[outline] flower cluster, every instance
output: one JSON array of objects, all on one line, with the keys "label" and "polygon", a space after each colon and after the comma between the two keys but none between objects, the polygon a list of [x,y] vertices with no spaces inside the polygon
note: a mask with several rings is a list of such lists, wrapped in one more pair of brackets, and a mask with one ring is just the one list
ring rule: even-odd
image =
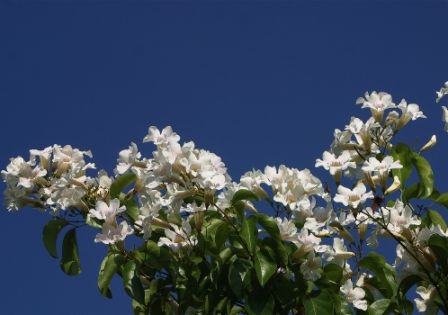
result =
[{"label": "flower cluster", "polygon": [[[404,144],[393,143],[395,135],[411,122],[426,117],[418,105],[402,99],[397,105],[389,93],[373,91],[358,98],[355,102],[370,111],[369,119],[352,117],[346,127],[334,130],[334,139],[330,146],[314,164],[325,169],[332,176],[334,185],[325,184],[308,169],[268,166],[261,170],[248,171],[236,182],[231,179],[221,158],[213,152],[197,148],[193,142],[181,143],[179,135],[168,126],[161,130],[151,125],[142,142],[154,144],[155,149],[150,157],[145,157],[134,142],[120,152],[112,178],[103,169],[93,178],[85,173],[96,166],[84,160],[92,157],[92,152],[56,145],[40,150],[31,150],[29,161],[19,157],[13,158],[1,175],[6,183],[5,202],[9,211],[29,206],[42,209],[50,208],[57,219],[68,222],[74,217],[99,230],[94,241],[108,245],[110,250],[100,272],[100,290],[107,292],[111,274],[116,272],[125,277],[135,272],[135,278],[126,278],[127,291],[148,290],[159,300],[166,290],[169,306],[201,312],[201,304],[209,303],[212,295],[207,291],[206,297],[201,297],[197,287],[217,287],[217,291],[232,292],[228,302],[233,307],[250,300],[243,292],[245,288],[259,292],[266,288],[273,291],[280,286],[279,279],[289,283],[282,292],[302,292],[300,297],[285,300],[271,292],[276,309],[298,309],[315,295],[329,294],[343,305],[365,311],[378,299],[389,301],[386,310],[400,311],[407,299],[396,283],[413,276],[411,286],[416,284],[416,307],[421,312],[439,308],[448,310],[439,281],[447,264],[448,255],[437,250],[448,245],[448,228],[439,215],[423,206],[412,206],[410,199],[429,199],[447,207],[448,195],[440,194],[434,187],[432,168],[421,153],[435,145],[435,136],[416,153]],[[385,238],[396,241],[396,253],[392,266],[372,250]],[[132,250],[126,248],[125,241],[131,235],[142,240],[142,246]],[[437,103],[448,93],[448,81],[437,94]],[[419,182],[408,186],[413,168],[417,170]],[[183,298],[194,304],[173,303],[173,297]],[[143,300],[131,294],[139,307],[148,307]],[[443,106],[445,127],[448,132],[448,109]],[[126,269],[117,269],[118,256],[126,263]],[[273,217],[261,214],[263,207],[268,208]],[[222,287],[222,281],[229,282],[230,288]],[[191,286],[191,295],[184,288]],[[164,285],[156,295],[158,285]]]}]

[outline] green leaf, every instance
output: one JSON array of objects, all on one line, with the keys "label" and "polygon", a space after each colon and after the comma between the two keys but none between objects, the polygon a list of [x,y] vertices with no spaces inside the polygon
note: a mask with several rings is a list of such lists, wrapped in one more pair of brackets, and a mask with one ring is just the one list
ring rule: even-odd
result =
[{"label": "green leaf", "polygon": [[391,300],[389,299],[381,299],[377,300],[368,307],[368,314],[371,315],[383,315],[387,310],[391,302]]},{"label": "green leaf", "polygon": [[265,255],[262,251],[258,251],[255,256],[254,259],[254,265],[256,273],[257,278],[261,286],[264,287],[265,285],[269,280],[275,273],[277,269],[277,266],[275,262],[271,260],[271,258],[267,255]]},{"label": "green leaf", "polygon": [[401,280],[399,285],[398,292],[400,293],[401,297],[405,297],[406,294],[411,287],[418,283],[422,281],[423,279],[422,277],[416,274],[408,276]]},{"label": "green leaf", "polygon": [[139,303],[144,304],[144,299],[145,297],[143,288],[138,276],[137,264],[134,260],[129,260],[124,266],[122,275],[123,279],[123,283],[125,290],[128,295]]},{"label": "green leaf", "polygon": [[117,264],[116,259],[120,254],[108,254],[103,260],[100,267],[98,278],[98,286],[100,293],[104,296],[108,298],[112,298],[112,294],[109,287],[112,279],[118,268]]},{"label": "green leaf", "polygon": [[77,242],[76,235],[76,227],[67,232],[64,238],[62,246],[62,257],[60,262],[61,270],[68,275],[76,275],[80,274],[81,270],[79,258]]},{"label": "green leaf", "polygon": [[326,290],[322,290],[321,292],[314,293],[309,296],[304,300],[304,304],[305,310],[307,315],[334,314],[334,305],[335,305],[333,297],[330,292]]},{"label": "green leaf", "polygon": [[259,198],[256,194],[249,190],[245,189],[241,189],[236,192],[235,193],[232,199],[231,204],[234,205],[239,201],[244,200],[250,200],[255,201],[259,200]]},{"label": "green leaf", "polygon": [[391,155],[395,160],[399,160],[403,167],[400,169],[394,169],[392,172],[394,176],[398,176],[402,185],[404,185],[410,175],[412,171],[412,158],[411,158],[413,153],[407,145],[402,143],[399,143],[393,147],[391,151]]},{"label": "green leaf", "polygon": [[130,199],[125,201],[121,203],[126,207],[126,211],[125,213],[134,221],[136,221],[138,218],[139,213],[140,213],[138,205],[136,201],[132,199]]},{"label": "green leaf", "polygon": [[57,238],[61,230],[66,226],[68,222],[66,220],[62,219],[56,219],[49,221],[44,227],[42,237],[43,235],[43,242],[45,247],[47,251],[52,257],[56,258],[58,257],[57,252]]},{"label": "green leaf", "polygon": [[210,241],[210,245],[215,249],[220,250],[220,249],[226,240],[229,233],[229,229],[227,223],[220,219],[211,219],[210,221],[203,225],[202,230],[203,235]]},{"label": "green leaf", "polygon": [[434,188],[434,177],[433,172],[431,166],[427,160],[423,157],[417,154],[413,152],[412,161],[419,175],[420,180],[419,185],[419,189],[418,198],[425,198],[430,197],[432,193]]},{"label": "green leaf", "polygon": [[442,205],[447,208],[448,208],[448,192],[446,193],[444,193],[438,196],[435,200],[438,204]]},{"label": "green leaf", "polygon": [[437,211],[433,210],[428,210],[427,215],[427,216],[429,223],[435,226],[440,226],[442,230],[446,231],[447,227],[446,223],[441,215]]},{"label": "green leaf", "polygon": [[257,218],[255,216],[251,216],[244,220],[242,226],[241,235],[244,240],[251,255],[255,253],[258,235],[258,231],[256,225]]},{"label": "green leaf", "polygon": [[341,282],[343,274],[343,270],[342,269],[339,265],[332,263],[330,263],[325,266],[323,270],[323,273],[326,280],[333,285],[340,287]]},{"label": "green leaf", "polygon": [[118,198],[120,194],[124,189],[125,188],[131,184],[136,181],[136,176],[133,172],[128,172],[116,178],[112,184],[111,183],[110,191],[110,195],[112,199],[114,198]]},{"label": "green leaf", "polygon": [[272,238],[276,240],[281,241],[281,237],[279,229],[275,219],[265,214],[259,213],[256,214],[256,215],[258,222],[266,231]]},{"label": "green leaf", "polygon": [[445,272],[448,268],[448,238],[441,236],[437,234],[432,234],[428,241],[428,245],[431,249],[437,258],[437,262],[442,268]]},{"label": "green leaf", "polygon": [[228,278],[228,282],[231,289],[235,295],[239,298],[241,298],[243,293],[244,280],[246,276],[247,272],[250,267],[250,264],[246,263],[241,259],[235,256],[231,258],[236,258],[233,263],[229,267]]},{"label": "green leaf", "polygon": [[394,293],[397,286],[395,273],[394,269],[391,265],[387,264],[383,256],[373,252],[371,252],[358,262],[358,266],[369,270],[375,273],[375,277],[370,279],[372,279],[371,284],[375,286],[385,297],[393,297]]},{"label": "green leaf", "polygon": [[266,292],[262,291],[256,291],[249,294],[247,301],[247,310],[249,315],[270,315],[274,314],[275,302],[273,296]]},{"label": "green leaf", "polygon": [[416,183],[406,188],[403,193],[403,202],[407,203],[406,202],[413,198],[417,198],[419,194],[419,183]]}]

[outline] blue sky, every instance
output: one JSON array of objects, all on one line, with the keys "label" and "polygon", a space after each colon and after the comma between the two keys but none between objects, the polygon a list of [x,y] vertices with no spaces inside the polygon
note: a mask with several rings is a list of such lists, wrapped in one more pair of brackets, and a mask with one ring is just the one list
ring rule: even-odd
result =
[{"label": "blue sky", "polygon": [[[210,150],[221,156],[235,179],[249,169],[281,164],[299,168],[311,168],[331,142],[334,128],[343,128],[352,115],[367,117],[354,103],[367,90],[388,91],[398,103],[401,98],[419,104],[429,119],[418,121],[400,136],[412,145],[420,146],[435,132],[439,137],[438,146],[425,155],[437,167],[436,180],[441,190],[448,191],[446,160],[448,137],[442,130],[440,105],[435,105],[435,92],[448,78],[447,1],[240,1],[67,1],[11,0],[0,2],[0,98],[2,122],[0,128],[2,169],[10,157],[19,155],[28,156],[28,150],[58,143],[92,150],[97,167],[112,171],[119,151],[134,141],[148,157],[154,148],[141,143],[149,125],[164,126],[171,125],[185,141],[193,140],[198,147]],[[2,243],[0,292],[2,297],[1,314],[130,314],[129,302],[117,277],[112,286],[114,298],[108,301],[99,294],[96,283],[98,267],[107,248],[93,242],[95,231],[86,230],[80,233],[80,251],[83,274],[77,277],[68,277],[60,271],[58,262],[46,253],[41,241],[41,229],[50,217],[33,209],[24,209],[19,213],[0,212]]]}]

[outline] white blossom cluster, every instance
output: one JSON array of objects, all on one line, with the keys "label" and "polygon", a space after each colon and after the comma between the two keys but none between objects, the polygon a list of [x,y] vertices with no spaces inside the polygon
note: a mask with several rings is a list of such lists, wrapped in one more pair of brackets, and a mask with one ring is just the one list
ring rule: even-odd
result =
[{"label": "white blossom cluster", "polygon": [[[333,193],[307,169],[267,166],[262,170],[253,170],[244,174],[237,183],[232,181],[220,157],[213,153],[196,147],[193,142],[180,143],[180,136],[168,126],[161,130],[151,125],[142,141],[153,143],[156,149],[150,158],[144,157],[134,142],[120,152],[114,172],[116,178],[130,174],[136,177],[132,189],[112,198],[110,192],[114,179],[101,170],[95,178],[88,177],[85,171],[96,168],[94,164],[85,162],[85,157],[92,158],[91,152],[57,145],[40,150],[31,150],[28,162],[20,156],[12,159],[1,175],[7,185],[5,196],[7,210],[15,210],[27,206],[52,209],[55,213],[66,210],[77,209],[101,228],[94,241],[110,245],[123,241],[132,233],[149,240],[156,229],[165,236],[158,237],[158,246],[166,246],[177,253],[197,244],[196,232],[191,225],[192,221],[200,227],[204,211],[223,211],[231,206],[231,200],[237,190],[246,189],[269,203],[276,212],[275,218],[282,240],[297,246],[292,258],[300,262],[300,269],[305,279],[314,281],[320,278],[324,264],[333,263],[343,268],[343,284],[339,291],[348,303],[361,310],[368,310],[363,281],[373,275],[365,273],[353,280],[350,259],[356,256],[352,231],[358,231],[358,239],[370,246],[376,246],[378,237],[395,237],[403,241],[396,249],[395,267],[407,273],[421,273],[421,268],[413,258],[430,254],[427,242],[432,234],[448,236],[448,232],[437,226],[421,228],[421,221],[412,208],[398,199],[386,205],[381,200],[401,187],[400,178],[391,176],[392,172],[404,167],[388,153],[392,146],[393,137],[410,122],[425,116],[417,104],[408,104],[403,98],[397,106],[389,93],[382,92],[366,93],[355,102],[370,110],[371,116],[365,121],[353,116],[343,130],[334,130],[334,140],[328,151],[323,152],[321,159],[316,159],[315,167],[323,167],[333,178],[337,188]],[[421,297],[414,300],[419,311],[424,312],[431,306],[435,289],[430,286],[419,286],[416,291]],[[132,221],[126,212],[129,202],[135,203],[139,212]],[[448,82],[437,94],[437,102],[448,93]],[[448,131],[448,110],[443,106],[445,127]],[[435,137],[419,151],[424,151],[435,144]],[[405,243],[414,251],[412,255],[402,247]],[[256,211],[255,206],[246,200],[246,206]],[[332,235],[332,244],[322,240]]]},{"label": "white blossom cluster", "polygon": [[30,157],[27,162],[20,156],[11,159],[5,170],[2,171],[2,177],[6,183],[7,187],[4,193],[6,204],[8,210],[17,210],[22,207],[27,206],[31,206],[39,208],[51,208],[53,211],[64,210],[71,208],[78,208],[85,209],[87,205],[82,200],[87,191],[86,188],[92,182],[92,178],[86,176],[86,170],[95,168],[94,163],[87,163],[84,159],[87,155],[90,159],[92,155],[90,151],[81,151],[68,145],[64,146],[55,145],[41,150],[30,150]]}]

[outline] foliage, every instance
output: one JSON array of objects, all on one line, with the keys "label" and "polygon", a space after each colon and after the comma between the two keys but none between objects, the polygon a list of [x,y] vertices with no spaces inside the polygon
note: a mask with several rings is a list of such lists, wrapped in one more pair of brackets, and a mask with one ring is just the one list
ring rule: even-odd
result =
[{"label": "foliage", "polygon": [[[430,163],[422,154],[436,143],[435,136],[417,152],[404,143],[394,143],[394,136],[411,121],[425,117],[417,104],[408,104],[403,100],[396,106],[389,94],[372,92],[358,99],[357,103],[370,110],[371,116],[366,122],[353,117],[343,131],[336,129],[333,143],[315,164],[328,170],[334,181],[334,187],[326,186],[307,169],[288,168],[284,165],[246,172],[237,183],[232,181],[221,158],[211,152],[195,148],[194,142],[180,143],[180,137],[168,126],[161,131],[151,126],[144,140],[157,146],[151,158],[144,158],[134,143],[121,152],[112,177],[102,170],[93,178],[86,174],[96,166],[85,161],[91,152],[56,145],[40,150],[30,150],[30,160],[15,157],[1,174],[6,183],[5,204],[10,211],[28,206],[50,210],[53,218],[43,227],[43,243],[50,256],[59,260],[62,271],[69,275],[79,275],[81,268],[76,235],[83,227],[98,229],[95,242],[108,246],[108,252],[99,269],[98,288],[103,297],[112,298],[110,284],[113,277],[120,277],[135,314],[412,314],[415,308],[409,296],[419,296],[413,300],[418,311],[436,314],[440,311],[448,315],[448,230],[442,215],[432,207],[448,208],[448,192],[441,192],[435,187],[434,172]],[[388,262],[376,245],[387,240],[396,244],[396,260]],[[444,86],[438,93],[438,102],[448,91]],[[62,251],[57,249],[58,239],[62,239]]]}]

